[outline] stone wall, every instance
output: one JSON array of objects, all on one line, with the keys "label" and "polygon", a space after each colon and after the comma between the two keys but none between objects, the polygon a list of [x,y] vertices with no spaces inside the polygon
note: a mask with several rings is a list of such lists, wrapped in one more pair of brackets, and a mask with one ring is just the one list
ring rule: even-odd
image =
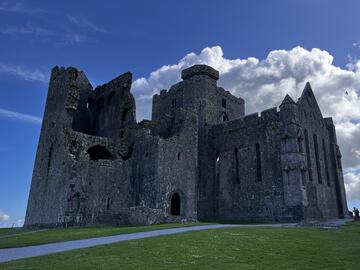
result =
[{"label": "stone wall", "polygon": [[136,111],[134,98],[131,92],[131,73],[124,73],[108,83],[93,89],[83,72],[70,68],[53,68],[51,76],[48,94],[34,170],[25,222],[25,227],[75,226],[109,224],[149,224],[187,220],[233,220],[288,221],[343,217],[347,211],[340,152],[336,139],[335,129],[331,119],[322,117],[310,85],[306,86],[298,102],[286,96],[279,109],[274,108],[250,115],[244,116],[244,100],[233,95],[216,84],[220,73],[209,66],[196,65],[182,71],[182,81],[154,96],[153,101],[152,119],[136,123]]},{"label": "stone wall", "polygon": [[281,169],[279,132],[280,124],[279,115],[276,108],[262,112],[260,116],[258,113],[252,114],[236,120],[224,123],[212,127],[211,132],[212,159],[211,167],[215,180],[218,200],[217,213],[217,218],[221,220],[265,220],[278,221],[283,219],[287,215],[283,199],[283,187]]}]

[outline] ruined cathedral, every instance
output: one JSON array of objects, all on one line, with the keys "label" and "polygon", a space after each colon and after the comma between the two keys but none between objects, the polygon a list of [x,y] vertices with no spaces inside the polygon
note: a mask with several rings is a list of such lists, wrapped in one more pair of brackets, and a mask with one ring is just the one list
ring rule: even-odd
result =
[{"label": "ruined cathedral", "polygon": [[25,222],[25,227],[75,226],[109,224],[148,224],[181,221],[233,221],[237,220],[278,222],[343,218],[347,213],[347,207],[340,153],[332,118],[323,118],[309,82],[305,86],[300,98],[296,101],[287,95],[279,106],[245,116],[245,101],[218,86],[219,71],[205,65],[195,65],[181,71],[181,81],[153,96],[151,120],[136,121],[135,101],[131,91],[132,73],[126,73],[103,85],[93,88],[82,71],[72,68],[55,67],[52,71],[33,175]]}]

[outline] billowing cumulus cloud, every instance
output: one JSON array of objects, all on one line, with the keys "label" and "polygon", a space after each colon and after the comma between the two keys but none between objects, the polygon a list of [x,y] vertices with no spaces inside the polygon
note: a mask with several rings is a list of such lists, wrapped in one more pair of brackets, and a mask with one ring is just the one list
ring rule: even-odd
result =
[{"label": "billowing cumulus cloud", "polygon": [[354,192],[360,189],[360,174],[355,172],[360,171],[360,61],[353,62],[347,70],[333,65],[333,57],[327,51],[318,49],[307,50],[301,47],[296,47],[290,50],[272,50],[265,59],[259,59],[252,57],[245,59],[226,59],[220,46],[204,48],[200,54],[189,53],[176,64],[163,66],[151,73],[148,78],[140,78],[133,82],[133,92],[137,101],[139,118],[149,118],[151,110],[151,97],[161,89],[168,88],[173,84],[180,80],[181,70],[195,64],[207,64],[219,70],[221,76],[218,84],[234,94],[245,99],[246,113],[251,113],[279,105],[286,94],[290,94],[295,100],[299,97],[307,81],[311,83],[319,104],[324,116],[332,116],[336,125],[339,143],[342,151],[344,167],[347,173],[345,178],[349,199],[360,199],[360,192]]},{"label": "billowing cumulus cloud", "polygon": [[350,200],[359,200],[360,188],[360,175],[359,173],[351,172],[347,172],[344,177],[345,179],[347,194],[347,199]]},{"label": "billowing cumulus cloud", "polygon": [[0,227],[4,227],[6,224],[6,223],[10,218],[11,217],[0,210]]},{"label": "billowing cumulus cloud", "polygon": [[9,215],[5,213],[0,210],[0,228],[18,227],[22,227],[24,223],[24,219],[23,218],[19,219],[15,219],[14,217],[10,217]]}]

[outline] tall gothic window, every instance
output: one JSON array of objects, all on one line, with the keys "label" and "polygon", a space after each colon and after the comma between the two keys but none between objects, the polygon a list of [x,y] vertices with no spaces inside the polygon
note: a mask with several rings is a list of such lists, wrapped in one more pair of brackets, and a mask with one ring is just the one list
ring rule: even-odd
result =
[{"label": "tall gothic window", "polygon": [[317,170],[318,182],[319,183],[321,184],[322,183],[321,166],[320,168],[319,151],[318,146],[317,135],[315,134],[313,134],[314,147],[315,153],[315,158]]},{"label": "tall gothic window", "polygon": [[306,129],[304,130],[305,142],[306,151],[307,163],[308,168],[309,180],[311,181],[313,180],[312,171],[311,159],[310,154],[310,150],[309,141],[308,132]]},{"label": "tall gothic window", "polygon": [[325,141],[326,140],[322,139],[323,153],[325,169],[326,177],[327,181],[327,185],[330,186],[330,177],[328,164],[326,148]]}]

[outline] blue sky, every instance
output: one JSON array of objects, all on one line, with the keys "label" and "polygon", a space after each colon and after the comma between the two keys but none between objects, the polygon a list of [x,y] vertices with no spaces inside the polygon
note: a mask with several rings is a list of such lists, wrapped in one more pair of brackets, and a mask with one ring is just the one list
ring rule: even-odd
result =
[{"label": "blue sky", "polygon": [[[213,64],[225,76],[223,84],[234,93],[246,98],[256,93],[264,93],[265,89],[270,89],[271,97],[256,101],[249,101],[249,110],[280,103],[278,92],[272,89],[284,88],[296,97],[304,79],[312,79],[314,84],[318,83],[320,105],[325,112],[337,115],[336,123],[340,133],[343,155],[349,157],[345,162],[347,187],[353,190],[349,195],[349,206],[360,205],[360,143],[356,136],[360,133],[360,117],[356,108],[359,107],[360,57],[360,2],[356,0],[315,0],[290,1],[286,0],[260,1],[133,1],[0,1],[0,212],[0,224],[11,225],[24,217],[38,139],[47,90],[47,82],[50,70],[54,66],[74,66],[83,70],[94,86],[105,82],[126,71],[132,71],[135,82],[133,91],[137,99],[139,119],[149,115],[149,96],[161,86],[167,86],[173,82],[182,67],[198,62]],[[272,82],[265,85],[260,85],[250,94],[236,84],[239,74],[235,76],[233,71],[242,72],[249,66],[258,72],[260,67],[274,68],[287,67],[281,71],[284,77],[272,76]],[[338,96],[337,88],[349,89],[349,97]],[[325,79],[337,84],[326,84]],[[342,99],[342,103],[330,102]]]}]

